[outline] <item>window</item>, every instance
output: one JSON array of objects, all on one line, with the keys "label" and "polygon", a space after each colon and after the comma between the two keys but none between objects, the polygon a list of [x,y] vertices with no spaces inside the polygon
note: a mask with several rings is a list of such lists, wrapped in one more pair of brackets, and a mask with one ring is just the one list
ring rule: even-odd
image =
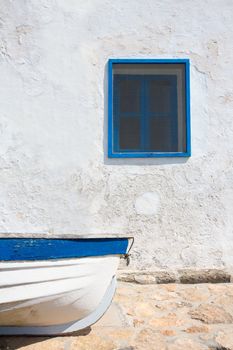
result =
[{"label": "window", "polygon": [[111,59],[109,62],[109,138],[108,153],[109,157],[171,157],[190,156],[190,143],[189,78],[189,60],[185,59],[163,60],[157,59]]}]

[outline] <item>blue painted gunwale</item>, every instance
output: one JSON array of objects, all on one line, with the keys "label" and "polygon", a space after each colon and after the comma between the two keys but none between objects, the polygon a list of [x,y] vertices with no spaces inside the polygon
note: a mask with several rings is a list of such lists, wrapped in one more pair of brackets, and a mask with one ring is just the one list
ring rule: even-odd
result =
[{"label": "blue painted gunwale", "polygon": [[[173,157],[191,157],[191,132],[190,109],[190,61],[188,58],[174,59],[139,59],[122,58],[118,59],[109,59],[108,62],[108,158],[150,158]],[[131,64],[133,63],[152,63],[172,64],[185,64],[185,86],[186,90],[185,94],[186,110],[186,152],[137,152],[114,152],[113,149],[113,64]]]},{"label": "blue painted gunwale", "polygon": [[35,238],[0,238],[0,261],[28,261],[39,260],[62,259],[103,256],[108,255],[123,255],[127,253],[129,240],[128,238],[95,238],[73,239],[57,239]]}]

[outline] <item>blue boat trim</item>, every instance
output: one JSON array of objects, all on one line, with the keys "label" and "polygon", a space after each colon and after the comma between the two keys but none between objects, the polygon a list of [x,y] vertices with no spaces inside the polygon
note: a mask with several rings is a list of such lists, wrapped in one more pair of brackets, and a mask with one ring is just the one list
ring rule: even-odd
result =
[{"label": "blue boat trim", "polygon": [[129,238],[113,238],[67,239],[56,239],[34,238],[0,238],[0,261],[25,261],[59,259],[91,257],[110,255],[123,255],[128,252]]}]

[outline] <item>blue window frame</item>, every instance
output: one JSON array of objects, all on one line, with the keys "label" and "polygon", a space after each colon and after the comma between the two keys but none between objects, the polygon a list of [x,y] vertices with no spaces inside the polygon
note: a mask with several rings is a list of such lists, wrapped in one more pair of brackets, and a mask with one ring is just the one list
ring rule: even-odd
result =
[{"label": "blue window frame", "polygon": [[148,60],[142,59],[111,59],[109,62],[109,86],[108,155],[110,158],[121,157],[187,157],[191,155],[190,136],[190,114],[189,71],[189,59],[164,60],[152,59]]}]

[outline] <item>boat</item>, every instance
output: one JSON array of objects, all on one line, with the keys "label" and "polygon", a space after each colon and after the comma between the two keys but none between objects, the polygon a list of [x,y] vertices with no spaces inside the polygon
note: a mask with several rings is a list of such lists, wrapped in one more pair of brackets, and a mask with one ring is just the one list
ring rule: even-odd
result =
[{"label": "boat", "polygon": [[54,238],[14,237],[0,238],[0,335],[53,335],[77,331],[88,327],[99,320],[111,304],[116,288],[116,273],[121,257],[127,257],[133,242],[132,237],[117,237]]}]

